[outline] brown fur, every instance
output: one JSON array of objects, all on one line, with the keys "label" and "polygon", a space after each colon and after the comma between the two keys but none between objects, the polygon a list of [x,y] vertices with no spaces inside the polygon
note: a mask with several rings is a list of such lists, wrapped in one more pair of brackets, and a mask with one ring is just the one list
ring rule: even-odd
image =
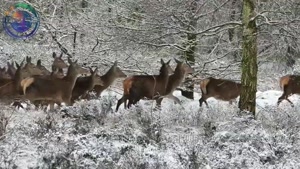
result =
[{"label": "brown fur", "polygon": [[[37,67],[44,73],[38,78],[53,79],[60,78],[61,80],[64,76],[63,69],[68,67],[68,66],[62,58],[63,54],[63,51],[58,58],[55,52],[53,52],[52,58],[53,56],[54,60],[51,66],[52,70],[52,72],[51,72],[44,67],[41,62],[41,60],[38,60],[37,63]],[[38,109],[39,105],[44,106],[50,105],[49,104],[49,102],[45,100],[44,101],[40,100],[37,100],[33,101],[33,103]],[[37,77],[36,75],[35,77]]]},{"label": "brown fur", "polygon": [[10,76],[10,75],[6,70],[6,69],[7,68],[3,67],[4,68],[0,67],[0,79],[11,79],[14,77]]},{"label": "brown fur", "polygon": [[63,53],[62,51],[60,55],[58,58],[55,52],[54,51],[52,56],[54,59],[52,66],[52,71],[53,71],[57,68],[63,70],[61,69],[68,68],[68,66],[64,61],[62,58],[63,54]]},{"label": "brown fur", "polygon": [[203,93],[203,94],[207,94],[207,92],[206,87],[210,80],[211,79],[205,79],[201,81],[200,84],[200,88]]},{"label": "brown fur", "polygon": [[193,73],[194,71],[189,65],[176,59],[175,60],[177,64],[175,70],[175,72],[171,75],[170,76],[167,85],[165,93],[164,92],[164,97],[159,98],[159,99],[157,102],[157,106],[160,107],[162,100],[166,97],[175,101],[175,103],[176,103],[180,104],[180,100],[176,97],[173,94],[173,93],[177,87],[181,85],[181,84],[184,80],[185,76],[190,73]]},{"label": "brown fur", "polygon": [[283,100],[287,100],[291,105],[293,108],[294,106],[294,104],[287,98],[290,96],[294,94],[300,94],[300,76],[294,75],[287,75],[282,77],[281,77],[279,81],[280,83],[280,87],[283,91],[283,94],[278,99],[277,105],[279,106],[279,105]]},{"label": "brown fur", "polygon": [[281,77],[279,82],[281,83],[279,84],[281,89],[283,89],[285,85],[287,85],[288,84],[290,79],[290,75],[286,75],[286,76]]},{"label": "brown fur", "polygon": [[207,102],[206,101],[208,98],[213,97],[216,99],[222,100],[225,101],[230,101],[230,102],[235,99],[240,95],[241,89],[241,84],[233,81],[231,80],[221,79],[217,79],[210,77],[206,79],[205,78],[202,82],[202,86],[200,82],[200,88],[202,92],[202,96],[199,100],[200,106],[201,108],[203,101],[208,106]]},{"label": "brown fur", "polygon": [[124,91],[122,98],[118,101],[116,110],[117,112],[119,107],[123,102],[124,104],[125,109],[126,107],[126,101],[129,100],[128,106],[127,108],[129,108],[131,104],[134,104],[139,100],[145,97],[145,98],[149,99],[153,99],[157,100],[159,97],[165,93],[166,87],[169,77],[169,73],[172,73],[173,71],[169,65],[170,61],[169,60],[166,64],[162,59],[161,61],[162,67],[161,67],[159,75],[138,75],[126,78],[123,83]]},{"label": "brown fur", "polygon": [[91,75],[87,77],[81,77],[77,78],[74,88],[72,92],[72,103],[81,96],[85,97],[86,94],[93,89],[95,85],[104,85],[103,81],[98,77],[96,76],[97,72],[97,68],[93,71],[90,67],[90,71]]},{"label": "brown fur", "polygon": [[50,75],[51,73],[46,67],[42,65],[40,58],[37,62],[37,65],[36,63],[37,68],[39,68],[42,72],[43,75]]},{"label": "brown fur", "polygon": [[71,105],[71,97],[73,88],[74,88],[77,77],[80,73],[81,68],[77,63],[77,61],[73,62],[68,57],[68,61],[70,64],[67,75],[62,79],[46,79],[44,78],[34,77],[34,82],[26,89],[26,93],[25,97],[31,101],[40,100],[48,100],[50,103],[50,110],[53,110],[54,106],[54,103],[61,103],[63,102],[67,104],[65,105]]},{"label": "brown fur", "polygon": [[[32,75],[36,75],[42,73],[33,65],[28,65],[26,64],[23,68],[23,63],[25,61],[22,61],[22,63],[19,65],[16,63],[17,68],[13,78],[9,81],[6,81],[6,83],[1,85],[0,90],[0,98],[2,101],[9,102],[13,101],[16,98],[20,97],[20,86],[22,79]],[[19,105],[21,104],[17,104],[15,105]]]},{"label": "brown fur", "polygon": [[23,90],[23,93],[25,96],[26,92],[26,88],[31,85],[34,81],[34,78],[30,77],[28,77],[24,79],[21,81],[21,86]]},{"label": "brown fur", "polygon": [[117,62],[114,62],[114,64],[107,72],[107,73],[102,76],[99,76],[100,78],[103,82],[103,86],[99,85],[95,85],[94,88],[95,93],[96,91],[96,96],[99,97],[103,91],[109,87],[117,78],[123,78],[128,76],[117,66]]},{"label": "brown fur", "polygon": [[123,82],[123,84],[124,94],[129,95],[130,91],[130,89],[132,86],[132,85],[134,78],[133,77],[130,77],[126,78]]}]

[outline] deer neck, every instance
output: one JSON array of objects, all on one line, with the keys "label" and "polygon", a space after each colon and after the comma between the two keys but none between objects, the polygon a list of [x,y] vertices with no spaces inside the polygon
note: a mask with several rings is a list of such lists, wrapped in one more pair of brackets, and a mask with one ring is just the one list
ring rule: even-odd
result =
[{"label": "deer neck", "polygon": [[166,90],[166,94],[172,93],[182,82],[184,80],[185,72],[182,70],[178,68],[176,68],[174,74],[172,74],[169,78],[168,84]]},{"label": "deer neck", "polygon": [[72,90],[74,88],[78,75],[79,75],[74,68],[70,67],[69,66],[67,74],[63,79],[71,84],[70,88],[71,87]]},{"label": "deer neck", "polygon": [[184,79],[185,75],[185,71],[180,69],[181,68],[176,68],[174,74],[170,76],[173,76],[174,80],[178,82],[179,83],[181,83]]},{"label": "deer neck", "polygon": [[111,85],[113,82],[117,77],[116,73],[112,70],[109,70],[107,73],[102,76],[101,75],[101,79],[104,83],[104,85],[105,87]]},{"label": "deer neck", "polygon": [[157,78],[166,88],[168,82],[169,76],[168,71],[163,69],[160,71],[160,73]]}]

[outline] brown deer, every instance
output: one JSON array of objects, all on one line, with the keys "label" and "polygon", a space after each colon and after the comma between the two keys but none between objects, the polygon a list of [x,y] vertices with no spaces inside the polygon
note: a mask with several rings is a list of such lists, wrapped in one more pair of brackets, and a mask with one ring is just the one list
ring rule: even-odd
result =
[{"label": "brown deer", "polygon": [[119,107],[123,102],[124,104],[124,108],[126,108],[126,103],[128,99],[129,101],[127,108],[129,108],[131,104],[135,103],[139,100],[145,97],[152,100],[157,100],[160,96],[164,94],[165,92],[169,77],[169,74],[173,72],[169,64],[171,60],[165,63],[161,58],[161,63],[162,65],[160,69],[160,74],[158,75],[137,75],[126,78],[123,82],[123,86],[124,92],[122,98],[118,100],[116,111],[118,111]]},{"label": "brown deer", "polygon": [[157,102],[157,107],[160,107],[162,101],[165,96],[166,97],[170,99],[173,99],[175,102],[176,103],[180,104],[181,103],[179,99],[173,95],[173,93],[177,87],[181,85],[181,84],[184,80],[186,75],[194,72],[193,68],[188,64],[183,62],[176,59],[174,59],[177,64],[175,69],[174,74],[170,75],[169,79],[164,96],[159,98]]},{"label": "brown deer", "polygon": [[94,71],[90,68],[89,67],[90,71],[90,76],[86,77],[78,77],[75,84],[74,88],[72,92],[72,100],[71,98],[72,104],[76,101],[74,100],[78,99],[80,96],[85,97],[87,93],[87,92],[91,91],[94,87],[96,85],[105,85],[99,76],[97,76],[97,72],[98,68],[97,67]]},{"label": "brown deer", "polygon": [[[51,72],[44,67],[41,63],[41,62],[40,58],[37,62],[37,67],[43,72],[41,76],[38,77],[49,79],[58,78],[63,78],[64,76],[63,69],[68,67],[68,66],[64,61],[62,58],[63,54],[63,52],[61,53],[59,57],[57,57],[55,52],[53,52],[52,58],[53,56],[54,60],[51,66],[52,70],[52,72]],[[32,102],[38,109],[39,105],[44,106],[48,105],[48,103],[47,101],[37,100]],[[25,89],[27,87],[25,83],[24,86]]]},{"label": "brown deer", "polygon": [[29,71],[28,74],[23,75],[26,76],[23,78],[30,76],[35,75],[37,76],[42,75],[43,71],[42,73],[42,69],[41,71],[40,68],[39,68],[34,64],[31,62],[32,58],[27,56],[26,57],[26,63],[24,67],[24,69],[28,70]]},{"label": "brown deer", "polygon": [[117,61],[115,61],[113,65],[107,72],[107,73],[102,76],[99,76],[102,81],[103,81],[103,85],[95,85],[94,90],[96,92],[96,96],[99,97],[103,91],[109,87],[117,78],[123,78],[128,76],[117,66]]},{"label": "brown deer", "polygon": [[210,77],[205,79],[200,82],[200,88],[202,93],[202,97],[199,100],[200,107],[202,107],[202,103],[204,102],[208,108],[208,104],[206,100],[211,97],[213,97],[213,98],[225,101],[229,101],[230,104],[232,104],[232,101],[238,97],[239,95],[240,97],[241,88],[241,84],[233,81],[232,80],[222,79],[216,79],[212,77]]},{"label": "brown deer", "polygon": [[[14,99],[19,96],[20,90],[20,86],[22,79],[32,75],[38,75],[42,72],[33,65],[26,65],[23,67],[24,60],[23,60],[20,65],[17,62],[16,64],[17,68],[15,73],[13,79],[12,79],[6,83],[0,86],[0,98],[2,102],[12,101]],[[20,103],[21,102],[15,102],[14,105],[22,107]]]},{"label": "brown deer", "polygon": [[283,92],[282,96],[279,97],[277,103],[277,107],[283,100],[287,100],[290,103],[293,108],[294,106],[294,104],[287,98],[290,96],[294,94],[300,94],[300,76],[296,75],[287,75],[282,77],[281,77],[279,81],[280,83],[280,87],[283,91]]},{"label": "brown deer", "polygon": [[[64,102],[67,105],[71,105],[71,101],[72,91],[75,85],[75,83],[79,74],[84,72],[85,74],[86,70],[87,69],[84,69],[77,64],[77,61],[73,62],[68,57],[68,61],[70,65],[68,68],[67,74],[64,78],[60,79],[48,79],[36,77],[32,77],[24,79],[23,83],[22,81],[23,86],[21,86],[25,94],[25,98],[30,100],[31,102],[37,100],[46,100],[50,102],[50,110],[54,110],[54,103],[60,103]],[[29,87],[24,87],[23,89],[24,85]]]},{"label": "brown deer", "polygon": [[68,68],[68,66],[64,61],[62,58],[63,54],[63,52],[61,53],[59,57],[58,58],[56,54],[54,51],[52,56],[54,59],[53,63],[51,67],[52,68],[52,72],[54,72],[57,68],[58,70],[58,72],[63,72],[64,67],[65,68]]}]

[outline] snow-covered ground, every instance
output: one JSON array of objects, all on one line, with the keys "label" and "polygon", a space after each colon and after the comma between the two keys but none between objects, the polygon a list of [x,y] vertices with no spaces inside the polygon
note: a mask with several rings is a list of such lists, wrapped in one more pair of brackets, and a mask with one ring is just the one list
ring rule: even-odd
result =
[{"label": "snow-covered ground", "polygon": [[122,105],[119,112],[115,112],[116,102],[121,96],[111,91],[104,92],[101,99],[77,102],[73,107],[63,108],[62,112],[48,113],[35,109],[17,110],[2,106],[2,112],[8,120],[5,136],[0,137],[0,168],[98,168],[102,169],[119,168],[137,168],[141,169],[148,168],[176,169],[197,168],[300,168],[300,160],[299,113],[300,107],[299,96],[295,95],[289,98],[296,105],[293,109],[287,101],[283,101],[279,107],[275,105],[282,91],[271,90],[262,92],[257,92],[257,118],[253,119],[251,115],[238,115],[237,103],[231,105],[227,102],[219,101],[212,98],[208,99],[209,109],[205,105],[199,109],[200,93],[195,93],[195,100],[190,100],[182,97],[179,92],[173,92],[182,101],[182,105],[174,104],[172,100],[166,99],[162,102],[162,111],[153,110],[155,101],[143,101],[129,109],[124,110]]}]

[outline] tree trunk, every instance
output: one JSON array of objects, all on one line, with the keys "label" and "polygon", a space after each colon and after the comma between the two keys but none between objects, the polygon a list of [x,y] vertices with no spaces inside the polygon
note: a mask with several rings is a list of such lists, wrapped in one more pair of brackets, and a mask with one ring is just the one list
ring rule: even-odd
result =
[{"label": "tree trunk", "polygon": [[[185,53],[185,57],[188,62],[192,65],[194,65],[195,61],[195,57],[196,43],[196,37],[198,37],[194,34],[188,34],[188,48],[186,52]],[[193,79],[186,78],[185,83],[186,90],[183,90],[181,91],[182,95],[190,99],[194,99],[193,91],[194,87],[192,80]]]},{"label": "tree trunk", "polygon": [[[194,65],[195,61],[195,55],[197,42],[197,35],[193,33],[187,33],[187,42],[186,46],[187,50],[184,53],[184,58],[192,65]],[[188,30],[191,32],[195,32],[196,31],[197,21],[194,17],[194,12],[196,11],[197,7],[197,0],[194,0],[192,4],[191,3],[190,13],[191,17],[189,19],[189,26]],[[193,79],[186,78],[185,83],[186,90],[181,90],[182,96],[184,96],[190,99],[194,99],[193,91],[194,87],[192,80]]]},{"label": "tree trunk", "polygon": [[257,29],[256,25],[255,20],[250,20],[254,17],[255,13],[254,8],[255,10],[255,0],[243,0],[243,19],[242,17],[243,23],[243,46],[242,57],[243,55],[242,62],[242,73],[241,82],[242,86],[239,103],[239,108],[242,112],[244,110],[252,112],[255,117],[256,100],[257,82]]}]

